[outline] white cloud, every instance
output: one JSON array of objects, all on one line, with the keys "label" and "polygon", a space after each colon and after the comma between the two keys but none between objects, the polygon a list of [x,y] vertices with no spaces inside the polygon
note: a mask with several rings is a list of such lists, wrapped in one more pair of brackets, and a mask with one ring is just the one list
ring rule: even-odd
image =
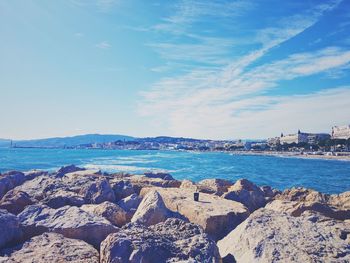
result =
[{"label": "white cloud", "polygon": [[103,41],[97,44],[96,45],[97,48],[104,49],[108,49],[112,47],[111,44],[110,45],[107,41]]},{"label": "white cloud", "polygon": [[[264,122],[269,128],[270,136],[274,135],[272,129],[280,130],[286,122],[275,123],[279,117],[289,113],[295,125],[307,122],[305,118],[296,122],[297,116],[291,109],[294,104],[295,113],[301,114],[297,107],[304,109],[310,107],[311,115],[315,116],[315,109],[318,116],[327,116],[318,110],[319,97],[326,101],[325,97],[338,94],[333,94],[331,90],[324,93],[319,93],[302,96],[281,97],[260,95],[264,92],[275,87],[281,81],[312,75],[343,67],[350,63],[350,51],[332,47],[320,50],[316,52],[295,54],[290,56],[285,59],[261,65],[248,71],[235,71],[230,76],[226,71],[219,73],[215,71],[205,70],[194,71],[186,75],[175,78],[163,79],[154,86],[153,90],[143,93],[144,102],[140,105],[140,110],[144,116],[152,116],[161,119],[160,122],[167,123],[172,134],[178,136],[184,136],[222,138],[243,137],[247,134],[253,136],[260,127]],[[349,99],[350,91],[341,90],[342,96],[337,97],[341,103],[333,105],[332,112],[344,110],[344,98]],[[302,108],[300,101],[308,101]],[[330,110],[323,104],[323,111]],[[268,114],[275,113],[274,119]],[[332,121],[328,118],[328,125]],[[268,135],[266,131],[263,135]]]},{"label": "white cloud", "polygon": [[[230,63],[226,62],[231,59],[225,55],[230,47],[236,42],[233,38],[215,39],[211,41],[222,41],[220,48],[208,42],[201,36],[192,34],[181,27],[181,32],[174,29],[174,25],[187,24],[192,22],[205,12],[188,7],[172,18],[167,20],[171,27],[166,29],[175,34],[181,33],[193,37],[197,37],[198,42],[194,44],[159,43],[153,45],[164,58],[171,62],[180,60],[184,61],[209,63],[211,67],[193,68],[185,74],[174,77],[163,78],[153,85],[152,89],[142,93],[142,100],[139,106],[139,113],[143,116],[149,116],[157,125],[161,125],[168,127],[167,133],[178,136],[208,137],[212,138],[257,137],[273,136],[283,128],[290,129],[291,127],[308,128],[314,127],[323,129],[333,121],[337,122],[344,119],[350,109],[343,109],[342,113],[334,117],[335,112],[344,107],[345,101],[350,99],[350,92],[349,87],[301,96],[262,96],[268,91],[278,86],[281,81],[289,80],[321,73],[339,72],[350,64],[350,51],[335,47],[324,48],[314,52],[293,54],[285,58],[256,66],[252,63],[264,56],[273,48],[300,34],[315,24],[325,12],[337,6],[341,1],[331,1],[326,4],[322,4],[300,14],[285,18],[276,22],[274,27],[266,28],[256,31],[251,42],[260,46]],[[324,106],[328,96],[336,99],[339,103],[331,103],[331,111]],[[320,116],[325,116],[323,120],[319,120],[315,123],[310,122],[315,116],[315,111]]]}]

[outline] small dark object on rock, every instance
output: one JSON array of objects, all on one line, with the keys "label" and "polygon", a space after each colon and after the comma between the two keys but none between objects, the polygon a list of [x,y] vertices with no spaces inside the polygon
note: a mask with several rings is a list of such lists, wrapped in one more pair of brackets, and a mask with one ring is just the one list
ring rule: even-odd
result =
[{"label": "small dark object on rock", "polygon": [[194,193],[194,201],[199,201],[199,192],[195,192],[197,193]]}]

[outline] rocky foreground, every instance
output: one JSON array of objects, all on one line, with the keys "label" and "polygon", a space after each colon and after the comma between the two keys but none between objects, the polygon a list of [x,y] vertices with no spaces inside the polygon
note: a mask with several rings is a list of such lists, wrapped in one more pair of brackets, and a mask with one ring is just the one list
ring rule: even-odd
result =
[{"label": "rocky foreground", "polygon": [[[309,189],[299,188],[291,189],[280,192],[268,186],[259,187],[244,179],[232,183],[222,179],[209,179],[196,183],[186,180],[182,181],[174,180],[171,175],[147,173],[143,175],[109,174],[84,169],[73,166],[67,166],[54,173],[39,171],[31,171],[24,173],[13,171],[0,175],[0,262],[112,262],[116,263],[131,262],[155,263],[162,262],[350,262],[350,192],[334,195],[323,194]],[[200,192],[199,201],[194,201],[193,192]]]}]

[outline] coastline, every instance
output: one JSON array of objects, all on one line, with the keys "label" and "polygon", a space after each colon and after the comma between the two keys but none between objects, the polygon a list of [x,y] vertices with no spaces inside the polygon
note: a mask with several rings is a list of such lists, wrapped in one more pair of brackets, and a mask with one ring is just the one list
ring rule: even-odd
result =
[{"label": "coastline", "polygon": [[237,155],[246,155],[267,156],[279,157],[288,158],[295,158],[308,159],[327,160],[348,161],[350,161],[350,155],[345,155],[341,156],[337,155],[328,155],[314,154],[310,154],[306,153],[302,154],[299,152],[280,152],[260,151],[240,151],[238,152],[230,152],[230,154]]}]

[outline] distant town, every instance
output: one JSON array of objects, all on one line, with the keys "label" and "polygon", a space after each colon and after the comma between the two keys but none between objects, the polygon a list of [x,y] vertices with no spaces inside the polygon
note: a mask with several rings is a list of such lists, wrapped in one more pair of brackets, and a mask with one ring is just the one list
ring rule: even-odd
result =
[{"label": "distant town", "polygon": [[100,143],[82,144],[73,148],[104,149],[110,149],[149,150],[179,150],[202,151],[310,151],[333,152],[345,152],[349,151],[350,145],[350,125],[332,127],[330,134],[324,133],[309,133],[298,130],[295,134],[285,134],[281,133],[280,136],[257,141],[229,140],[206,140],[168,137],[136,138],[133,140],[120,140],[104,143]]},{"label": "distant town", "polygon": [[[328,153],[342,153],[345,155],[350,155],[350,125],[332,127],[330,133],[310,133],[299,130],[292,134],[284,134],[283,132],[278,136],[262,140],[206,140],[187,138],[168,137],[164,136],[159,137],[137,138],[124,136],[110,137],[113,135],[84,135],[73,137],[61,138],[44,139],[31,141],[15,142],[10,141],[10,147],[15,148],[56,148],[79,149],[97,149],[120,150],[175,150],[198,151],[217,151],[240,152],[295,152],[304,153],[311,152],[319,154]],[[79,138],[79,142],[83,136],[89,136],[88,143],[64,143],[67,141],[71,142],[75,138]],[[52,144],[52,140],[57,141],[59,139],[61,144]],[[102,142],[100,138],[105,138]]]}]

